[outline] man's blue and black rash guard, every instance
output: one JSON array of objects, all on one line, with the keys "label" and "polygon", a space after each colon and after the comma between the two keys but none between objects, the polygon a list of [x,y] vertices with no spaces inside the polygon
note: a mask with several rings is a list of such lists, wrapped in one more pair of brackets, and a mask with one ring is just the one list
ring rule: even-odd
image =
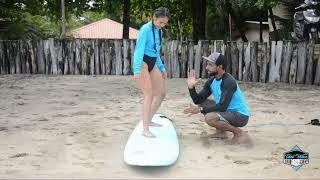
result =
[{"label": "man's blue and black rash guard", "polygon": [[[161,43],[160,42],[159,31],[161,31],[161,35],[163,34],[161,29],[157,28],[156,26],[152,27],[152,21],[149,22],[145,24],[140,28],[138,36],[134,53],[134,57],[133,72],[135,74],[140,74],[141,72],[141,67],[144,55],[147,55],[151,57],[156,57],[156,64],[160,71],[163,72],[165,71],[165,68],[160,56]],[[156,51],[154,48],[154,37],[155,34],[156,47]],[[153,36],[153,33],[152,28],[154,28],[154,34]]]},{"label": "man's blue and black rash guard", "polygon": [[216,103],[211,106],[207,107],[203,107],[201,113],[205,114],[211,112],[223,112],[227,110],[230,111],[235,111],[247,116],[250,116],[250,113],[244,97],[235,79],[228,73],[224,73],[220,79],[215,79],[214,76],[208,79],[208,80],[205,84],[203,89],[201,90],[199,94],[196,92],[195,88],[189,89],[190,95],[192,99],[195,104],[201,104],[212,94]]}]

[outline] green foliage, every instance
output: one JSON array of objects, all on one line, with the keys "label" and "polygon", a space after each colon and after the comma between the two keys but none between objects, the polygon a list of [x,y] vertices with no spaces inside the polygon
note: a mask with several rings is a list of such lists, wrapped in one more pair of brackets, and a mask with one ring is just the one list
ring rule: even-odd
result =
[{"label": "green foliage", "polygon": [[137,19],[140,19],[144,23],[152,19],[154,10],[159,7],[163,6],[168,8],[171,13],[171,18],[168,24],[165,28],[167,32],[167,36],[173,39],[181,39],[190,38],[192,34],[192,16],[190,6],[190,0],[151,0],[147,1],[139,0],[131,0],[131,15]]}]

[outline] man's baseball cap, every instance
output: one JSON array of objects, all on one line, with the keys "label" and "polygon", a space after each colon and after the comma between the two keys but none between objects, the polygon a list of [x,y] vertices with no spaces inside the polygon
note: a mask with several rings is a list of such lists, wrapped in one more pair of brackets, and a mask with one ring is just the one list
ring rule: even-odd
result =
[{"label": "man's baseball cap", "polygon": [[213,52],[212,54],[207,57],[206,56],[202,56],[203,59],[211,62],[216,64],[217,65],[224,65],[225,63],[225,56],[222,54],[217,52]]}]

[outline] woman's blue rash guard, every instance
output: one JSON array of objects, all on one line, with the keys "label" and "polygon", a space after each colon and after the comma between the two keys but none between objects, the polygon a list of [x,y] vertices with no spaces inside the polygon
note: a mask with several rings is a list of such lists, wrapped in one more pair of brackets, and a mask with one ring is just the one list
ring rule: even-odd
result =
[{"label": "woman's blue rash guard", "polygon": [[160,42],[159,31],[163,32],[162,31],[156,27],[154,27],[155,38],[156,44],[156,51],[154,48],[154,38],[152,30],[152,21],[150,21],[142,26],[139,31],[139,32],[134,53],[134,57],[133,72],[135,74],[140,74],[141,72],[141,67],[143,60],[143,58],[145,54],[151,57],[156,57],[156,64],[160,71],[163,72],[165,71],[165,68],[160,57],[160,52],[161,46]]}]

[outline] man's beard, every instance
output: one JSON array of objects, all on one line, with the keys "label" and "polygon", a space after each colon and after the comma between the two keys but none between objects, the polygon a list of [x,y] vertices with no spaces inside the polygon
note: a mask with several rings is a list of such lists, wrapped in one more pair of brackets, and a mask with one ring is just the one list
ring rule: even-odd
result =
[{"label": "man's beard", "polygon": [[213,73],[212,71],[209,75],[209,77],[212,77],[217,75],[219,73],[215,71]]}]

